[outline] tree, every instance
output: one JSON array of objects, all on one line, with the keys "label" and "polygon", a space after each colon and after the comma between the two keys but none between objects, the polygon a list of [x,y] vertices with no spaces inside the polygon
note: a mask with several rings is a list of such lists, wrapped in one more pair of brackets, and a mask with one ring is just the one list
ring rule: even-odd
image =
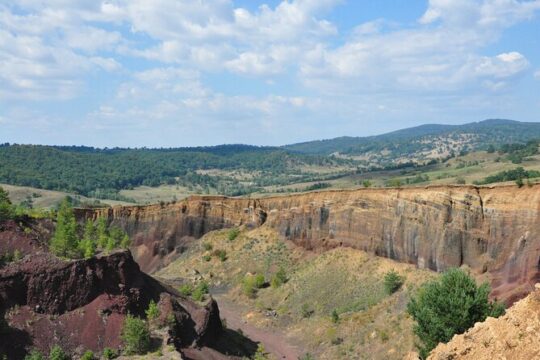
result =
[{"label": "tree", "polygon": [[82,356],[80,360],[94,360],[95,358],[93,351],[87,350]]},{"label": "tree", "polygon": [[46,359],[44,357],[38,350],[34,349],[25,357],[25,360],[42,360]]},{"label": "tree", "polygon": [[0,188],[0,221],[3,221],[12,218],[13,214],[13,207],[8,195],[8,192],[6,191],[1,187]]},{"label": "tree", "polygon": [[151,341],[150,334],[147,323],[141,319],[128,314],[125,318],[121,336],[124,343],[124,350],[127,355],[144,354],[150,350]]},{"label": "tree", "polygon": [[83,237],[79,244],[79,249],[82,254],[84,258],[88,259],[95,255],[96,249],[96,230],[93,221],[87,220],[85,224],[84,232]]},{"label": "tree", "polygon": [[77,225],[73,211],[68,199],[66,197],[62,202],[58,211],[56,229],[50,245],[52,252],[58,256],[67,257],[75,257],[77,254],[78,246]]},{"label": "tree", "polygon": [[403,284],[405,279],[396,272],[394,270],[390,270],[392,271],[387,272],[384,277],[384,287],[387,294],[392,294],[398,290],[402,285]]},{"label": "tree", "polygon": [[158,307],[154,300],[151,300],[149,304],[148,308],[145,312],[148,319],[152,320],[158,318],[160,314],[159,308]]},{"label": "tree", "polygon": [[97,221],[97,228],[96,226],[97,237],[98,247],[102,249],[106,248],[109,236],[107,224],[106,219],[103,217],[99,217]]},{"label": "tree", "polygon": [[277,288],[282,285],[288,281],[286,273],[284,268],[280,266],[280,268],[274,275],[271,280],[271,284],[272,288]]},{"label": "tree", "polygon": [[488,316],[497,317],[504,313],[504,306],[498,303],[489,301],[488,296],[490,288],[486,282],[478,287],[474,280],[465,271],[458,269],[451,269],[443,274],[439,279],[424,284],[410,301],[407,306],[407,310],[416,322],[414,332],[422,342],[418,347],[422,358],[426,358],[430,351],[440,342],[448,342],[454,335],[463,333],[477,322],[484,321]]}]

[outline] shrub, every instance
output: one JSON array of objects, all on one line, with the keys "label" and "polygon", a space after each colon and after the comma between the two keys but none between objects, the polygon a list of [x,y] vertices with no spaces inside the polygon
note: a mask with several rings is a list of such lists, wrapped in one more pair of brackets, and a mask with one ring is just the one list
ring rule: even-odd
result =
[{"label": "shrub", "polygon": [[14,215],[14,210],[11,202],[8,195],[8,192],[6,191],[1,187],[0,188],[0,221],[6,220],[12,218]]},{"label": "shrub", "polygon": [[190,284],[183,284],[179,289],[180,293],[184,296],[191,296],[193,292],[193,286]]},{"label": "shrub", "polygon": [[208,242],[204,243],[203,242],[203,247],[205,251],[211,251],[213,249],[213,245],[210,243],[206,243]]},{"label": "shrub", "polygon": [[336,309],[334,309],[331,314],[332,321],[335,325],[336,324],[339,322],[339,315]]},{"label": "shrub", "polygon": [[158,318],[160,314],[158,307],[154,300],[151,300],[149,304],[148,308],[145,312],[148,319],[152,320]]},{"label": "shrub", "polygon": [[253,360],[268,360],[269,358],[267,353],[263,345],[259,343],[256,351],[253,357]]},{"label": "shrub", "polygon": [[400,289],[404,282],[404,277],[399,275],[398,273],[393,270],[385,274],[384,279],[384,287],[387,294],[392,294],[398,290]]},{"label": "shrub", "polygon": [[519,178],[515,180],[516,185],[520,188],[523,187],[524,183],[522,178]]},{"label": "shrub", "polygon": [[113,359],[117,357],[117,355],[116,351],[110,348],[105,348],[103,351],[103,355],[102,353],[103,358],[108,359]]},{"label": "shrub", "polygon": [[203,260],[207,262],[211,261],[212,257],[209,255],[204,255],[202,258]]},{"label": "shrub", "polygon": [[204,299],[204,295],[209,293],[209,286],[207,282],[203,281],[195,288],[195,289],[192,294],[192,299],[196,301],[203,301]]},{"label": "shrub", "polygon": [[410,301],[407,306],[407,310],[416,322],[414,331],[422,343],[418,347],[421,355],[424,359],[439,342],[447,342],[456,334],[461,334],[478,322],[484,321],[488,316],[497,317],[504,313],[504,307],[498,303],[489,301],[488,296],[490,289],[487,283],[478,286],[468,274],[459,269],[451,269],[443,274],[440,279],[424,284]]},{"label": "shrub", "polygon": [[149,351],[151,342],[149,329],[147,323],[141,319],[128,314],[124,322],[121,337],[124,343],[124,350],[127,355],[143,354]]},{"label": "shrub", "polygon": [[88,350],[81,356],[80,360],[94,360],[95,358],[95,357],[92,351]]},{"label": "shrub", "polygon": [[257,290],[263,287],[265,283],[265,280],[264,275],[260,274],[254,275],[249,274],[244,277],[242,284],[242,289],[245,295],[251,298],[254,298],[257,292]]},{"label": "shrub", "polygon": [[304,318],[308,318],[312,316],[314,312],[309,306],[307,303],[304,303],[301,308],[301,316]]},{"label": "shrub", "polygon": [[49,360],[70,360],[70,358],[63,350],[59,345],[54,345],[56,346],[53,346],[49,354]]},{"label": "shrub", "polygon": [[372,186],[372,184],[370,180],[364,180],[362,184],[363,184],[364,188],[368,188]]},{"label": "shrub", "polygon": [[280,268],[274,275],[271,280],[271,285],[273,288],[277,288],[282,285],[288,281],[286,273],[284,268],[280,266]]},{"label": "shrub", "polygon": [[309,353],[307,353],[303,355],[297,360],[315,360],[314,356]]},{"label": "shrub", "polygon": [[260,274],[256,274],[258,275],[255,275],[255,286],[258,290],[259,289],[263,287],[264,287],[265,283],[265,279],[264,275]]},{"label": "shrub", "polygon": [[237,228],[233,228],[229,230],[227,237],[229,241],[233,241],[237,238],[240,233],[239,229]]},{"label": "shrub", "polygon": [[227,254],[225,250],[221,249],[218,249],[214,251],[214,255],[219,258],[222,262],[226,261],[227,257]]},{"label": "shrub", "polygon": [[46,359],[44,357],[38,350],[34,349],[25,357],[25,360],[42,360]]},{"label": "shrub", "polygon": [[51,240],[50,247],[53,253],[58,256],[67,257],[76,257],[78,252],[77,224],[75,218],[69,199],[66,197],[61,204],[57,214],[57,219],[55,232]]}]

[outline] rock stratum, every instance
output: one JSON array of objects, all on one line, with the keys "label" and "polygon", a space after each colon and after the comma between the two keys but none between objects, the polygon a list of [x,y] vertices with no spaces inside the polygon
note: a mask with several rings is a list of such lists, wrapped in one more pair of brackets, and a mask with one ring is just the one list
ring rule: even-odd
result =
[{"label": "rock stratum", "polygon": [[211,299],[204,307],[180,296],[172,289],[142,272],[129,251],[120,251],[109,255],[98,256],[85,260],[63,261],[45,252],[36,252],[0,269],[0,314],[6,323],[0,325],[0,354],[7,355],[7,359],[22,359],[32,348],[47,354],[53,345],[59,345],[76,358],[87,349],[99,354],[105,347],[117,349],[122,347],[121,333],[125,317],[128,313],[145,318],[145,310],[151,300],[156,302],[160,311],[159,326],[167,329],[164,341],[172,345],[179,351],[203,347],[216,341],[222,330],[217,304]]},{"label": "rock stratum", "polygon": [[117,207],[79,212],[80,217],[104,217],[127,231],[132,238],[134,257],[144,271],[151,272],[167,264],[194,241],[210,231],[234,226],[245,225],[250,227],[267,226],[276,230],[285,238],[308,249],[326,249],[341,246],[351,247],[403,262],[438,271],[466,265],[477,273],[485,273],[491,280],[494,297],[511,303],[527,294],[540,279],[540,185],[520,187],[514,186],[478,187],[470,186],[438,186],[422,188],[345,190],[341,191],[324,191],[256,199],[207,196],[194,196],[175,203],[158,205]]}]

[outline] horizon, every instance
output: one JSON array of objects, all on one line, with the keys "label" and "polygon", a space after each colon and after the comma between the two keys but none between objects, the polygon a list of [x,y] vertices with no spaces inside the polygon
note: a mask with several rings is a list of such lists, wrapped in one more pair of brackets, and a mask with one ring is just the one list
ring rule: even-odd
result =
[{"label": "horizon", "polygon": [[492,118],[508,118],[537,123],[540,110],[540,24],[540,0],[516,1],[475,0],[450,2],[439,0],[401,2],[394,0],[376,2],[336,0],[247,1],[241,0],[171,1],[74,1],[67,4],[62,1],[9,0],[0,6],[0,79],[0,142],[65,146],[76,144],[100,148],[168,148],[247,144],[258,146],[278,146],[346,136],[367,137],[425,124],[457,125]]},{"label": "horizon", "polygon": [[540,121],[533,121],[529,122],[510,119],[485,119],[483,120],[475,121],[458,124],[445,124],[427,123],[405,128],[400,128],[386,132],[367,136],[344,135],[333,138],[325,138],[302,141],[296,143],[292,143],[276,145],[261,145],[245,143],[225,143],[210,145],[201,145],[170,147],[152,147],[144,146],[138,147],[106,146],[102,147],[83,144],[55,144],[33,143],[0,142],[0,147],[4,145],[39,146],[62,147],[70,148],[69,147],[91,148],[99,150],[112,150],[117,149],[136,150],[143,149],[152,150],[185,149],[210,148],[229,146],[241,146],[263,148],[283,148],[288,146],[321,141],[329,141],[341,138],[366,138],[382,136],[392,133],[424,126],[438,125],[443,126],[459,126],[471,124],[476,124],[489,121],[505,121],[521,123],[540,123]]}]

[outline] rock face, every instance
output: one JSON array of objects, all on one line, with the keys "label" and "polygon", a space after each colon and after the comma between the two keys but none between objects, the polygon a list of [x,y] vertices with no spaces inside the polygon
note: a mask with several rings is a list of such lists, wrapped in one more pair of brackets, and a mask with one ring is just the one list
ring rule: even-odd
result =
[{"label": "rock face", "polygon": [[540,354],[540,290],[536,290],[525,298],[519,301],[509,308],[504,316],[496,319],[488,318],[485,322],[479,323],[462,335],[456,335],[446,344],[439,344],[431,353],[427,360],[441,360],[462,359],[481,360],[504,359],[537,359]]},{"label": "rock face", "polygon": [[322,249],[340,246],[348,246],[400,261],[439,271],[466,264],[476,272],[488,272],[492,281],[493,295],[510,303],[526,294],[540,278],[540,184],[529,187],[506,186],[490,187],[457,186],[393,189],[365,189],[346,191],[324,191],[293,195],[255,199],[196,196],[173,204],[130,207],[116,207],[90,212],[80,212],[80,216],[90,217],[105,216],[111,222],[124,228],[134,239],[134,256],[144,271],[150,272],[166,264],[194,240],[213,230],[240,225],[273,227],[284,237],[309,249]]},{"label": "rock face", "polygon": [[171,289],[142,272],[129,251],[120,251],[107,256],[99,256],[86,260],[62,261],[47,253],[35,253],[7,266],[0,270],[0,315],[5,315],[9,327],[1,329],[0,354],[7,354],[9,359],[20,359],[31,347],[47,353],[52,345],[57,344],[72,354],[79,354],[86,350],[101,352],[105,347],[118,348],[121,344],[120,336],[124,319],[127,314],[144,317],[144,312],[151,300],[158,302],[163,323],[169,326],[170,341],[179,349],[205,345],[214,341],[221,331],[221,323],[216,303],[212,299],[204,308],[179,296]]}]

